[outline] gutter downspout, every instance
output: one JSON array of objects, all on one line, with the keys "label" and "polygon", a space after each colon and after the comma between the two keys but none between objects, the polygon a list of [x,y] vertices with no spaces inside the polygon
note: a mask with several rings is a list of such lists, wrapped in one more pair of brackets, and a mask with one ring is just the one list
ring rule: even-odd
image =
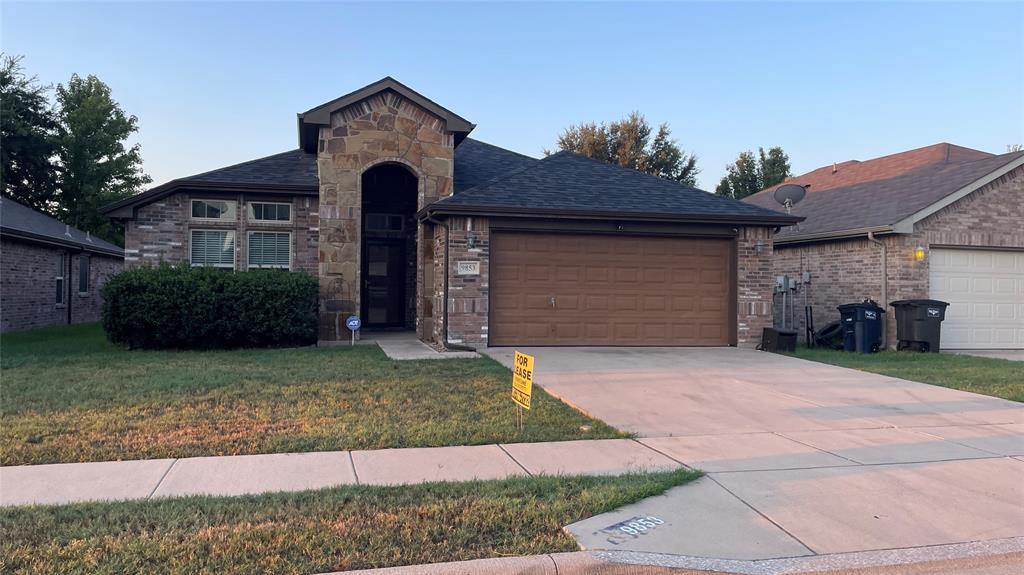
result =
[{"label": "gutter downspout", "polygon": [[[887,266],[887,247],[883,241],[876,239],[873,231],[867,232],[867,240],[880,246],[881,250],[881,307],[888,312]],[[887,349],[887,322],[884,315],[883,317],[882,342],[882,350]]]},{"label": "gutter downspout", "polygon": [[474,352],[477,350],[472,347],[449,342],[448,327],[449,289],[449,259],[450,227],[446,221],[442,221],[435,219],[433,215],[428,215],[424,220],[433,224],[441,226],[445,231],[444,256],[444,280],[444,304],[442,309],[443,335],[442,345],[447,349],[458,351],[465,351]]}]

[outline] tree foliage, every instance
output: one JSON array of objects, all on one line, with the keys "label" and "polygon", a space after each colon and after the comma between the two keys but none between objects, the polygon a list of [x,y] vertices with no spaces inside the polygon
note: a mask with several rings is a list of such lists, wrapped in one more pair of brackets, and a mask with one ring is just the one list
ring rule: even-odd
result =
[{"label": "tree foliage", "polygon": [[767,152],[763,148],[759,148],[757,156],[751,151],[741,152],[736,161],[726,167],[727,172],[716,188],[716,194],[736,199],[741,199],[751,195],[763,189],[779,184],[792,174],[788,156],[780,147],[771,147]]},{"label": "tree foliage", "polygon": [[46,212],[52,211],[57,189],[57,173],[53,160],[57,149],[54,137],[56,124],[51,114],[47,93],[52,88],[40,84],[36,77],[27,76],[21,63],[22,57],[0,54],[0,152],[2,167],[0,174],[0,186],[3,194],[36,209]]},{"label": "tree foliage", "polygon": [[48,97],[51,88],[26,74],[21,64],[22,56],[0,55],[0,113],[2,165],[2,193],[71,225],[118,244],[123,242],[120,228],[99,214],[99,208],[106,204],[138,193],[152,180],[143,172],[139,144],[127,148],[127,139],[138,130],[138,118],[126,113],[113,98],[109,87],[93,75],[82,78],[75,73],[67,83],[56,87],[56,100],[52,105]]},{"label": "tree foliage", "polygon": [[569,151],[608,163],[615,164],[691,186],[696,185],[696,176],[699,172],[696,155],[683,152],[679,147],[677,141],[671,137],[671,130],[666,122],[661,124],[655,132],[642,114],[634,112],[625,118],[606,124],[586,123],[570,126],[559,136],[557,145],[560,150]]},{"label": "tree foliage", "polygon": [[56,91],[58,105],[56,139],[58,146],[57,154],[60,167],[60,198],[58,214],[62,221],[111,241],[120,240],[120,230],[115,229],[112,223],[100,214],[99,208],[106,204],[133,195],[153,180],[143,172],[139,143],[126,148],[126,139],[138,130],[137,116],[126,114],[112,97],[110,87],[91,74],[85,78],[73,74],[67,85],[59,84]]}]

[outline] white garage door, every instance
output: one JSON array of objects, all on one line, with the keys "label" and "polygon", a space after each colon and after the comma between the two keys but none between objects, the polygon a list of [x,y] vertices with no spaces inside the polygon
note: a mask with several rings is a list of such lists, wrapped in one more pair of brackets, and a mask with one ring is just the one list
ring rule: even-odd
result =
[{"label": "white garage door", "polygon": [[930,298],[950,302],[942,328],[942,347],[948,349],[1024,349],[1024,251],[1013,251],[950,249],[934,248],[930,255]]}]

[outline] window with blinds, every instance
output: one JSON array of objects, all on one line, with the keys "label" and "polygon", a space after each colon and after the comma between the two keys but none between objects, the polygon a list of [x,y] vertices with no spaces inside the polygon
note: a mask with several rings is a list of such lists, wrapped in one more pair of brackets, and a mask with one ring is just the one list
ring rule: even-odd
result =
[{"label": "window with blinds", "polygon": [[192,230],[190,248],[191,262],[192,266],[208,266],[224,268],[234,268],[235,232],[223,230]]},{"label": "window with blinds", "polygon": [[248,234],[248,268],[276,268],[289,269],[291,260],[291,232],[269,232],[255,231]]}]

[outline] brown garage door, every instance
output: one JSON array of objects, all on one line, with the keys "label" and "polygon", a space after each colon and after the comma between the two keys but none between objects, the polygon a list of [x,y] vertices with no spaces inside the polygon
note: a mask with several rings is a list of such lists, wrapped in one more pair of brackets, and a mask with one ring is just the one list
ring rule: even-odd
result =
[{"label": "brown garage door", "polygon": [[730,344],[731,240],[709,239],[496,232],[491,237],[489,344],[494,345],[680,345],[713,346]]}]

